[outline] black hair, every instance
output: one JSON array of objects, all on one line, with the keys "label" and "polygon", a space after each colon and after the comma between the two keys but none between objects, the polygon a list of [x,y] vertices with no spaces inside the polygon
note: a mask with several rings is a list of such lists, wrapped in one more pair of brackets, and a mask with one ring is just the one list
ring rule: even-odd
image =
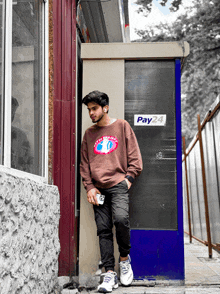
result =
[{"label": "black hair", "polygon": [[96,91],[93,91],[88,94],[83,98],[82,103],[86,105],[91,102],[95,102],[96,103],[102,107],[103,107],[107,105],[109,105],[109,98],[107,94],[99,91],[98,90],[94,90]]}]

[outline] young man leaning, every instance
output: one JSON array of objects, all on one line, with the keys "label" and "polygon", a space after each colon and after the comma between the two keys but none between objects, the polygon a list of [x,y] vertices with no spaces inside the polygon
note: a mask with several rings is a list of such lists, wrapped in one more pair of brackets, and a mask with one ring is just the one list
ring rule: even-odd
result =
[{"label": "young man leaning", "polygon": [[[117,279],[117,275],[114,271],[115,261],[114,257],[113,238],[112,228],[114,223],[116,230],[116,238],[120,255],[119,266],[120,264],[120,278],[121,284],[127,286],[131,284],[133,279],[133,272],[131,267],[130,250],[129,196],[128,191],[137,176],[139,176],[142,170],[142,160],[140,151],[136,137],[128,122],[124,120],[110,118],[108,114],[109,108],[109,98],[107,94],[97,91],[93,91],[84,97],[82,101],[87,107],[91,119],[94,125],[87,129],[84,135],[81,150],[81,158],[80,171],[84,186],[87,192],[87,201],[93,205],[101,255],[101,259],[106,272],[103,283],[98,286],[98,292],[109,292],[118,287]],[[99,194],[105,195],[104,205],[99,205],[96,195]]]}]

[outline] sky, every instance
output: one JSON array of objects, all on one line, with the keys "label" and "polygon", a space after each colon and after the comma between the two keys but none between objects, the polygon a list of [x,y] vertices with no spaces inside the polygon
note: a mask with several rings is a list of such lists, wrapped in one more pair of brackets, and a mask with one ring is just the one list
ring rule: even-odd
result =
[{"label": "sky", "polygon": [[178,15],[184,12],[184,6],[188,6],[192,3],[191,0],[183,0],[183,4],[178,11],[173,13],[169,11],[169,5],[171,1],[172,0],[168,0],[167,6],[163,7],[159,4],[160,0],[153,0],[153,4],[151,13],[147,16],[147,17],[140,13],[137,13],[138,6],[135,4],[135,0],[129,0],[129,15],[130,31],[130,35],[131,41],[140,38],[135,32],[135,28],[138,29],[145,29],[147,26],[156,24],[160,23],[160,21],[169,23],[174,21]]}]

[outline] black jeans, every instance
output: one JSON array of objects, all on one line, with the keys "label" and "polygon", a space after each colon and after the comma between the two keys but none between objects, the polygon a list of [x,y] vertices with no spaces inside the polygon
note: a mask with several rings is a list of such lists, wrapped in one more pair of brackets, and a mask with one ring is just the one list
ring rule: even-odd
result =
[{"label": "black jeans", "polygon": [[130,243],[130,232],[129,209],[129,201],[128,188],[125,180],[110,188],[106,189],[99,189],[101,194],[105,195],[105,199],[104,204],[98,206],[94,205],[95,219],[97,227],[97,234],[99,237],[99,242],[101,255],[101,259],[106,271],[110,270],[114,270],[115,263],[113,241],[113,236],[112,229],[114,223],[116,230],[116,238],[119,249],[120,255],[121,257],[125,257],[129,254],[131,246]]}]

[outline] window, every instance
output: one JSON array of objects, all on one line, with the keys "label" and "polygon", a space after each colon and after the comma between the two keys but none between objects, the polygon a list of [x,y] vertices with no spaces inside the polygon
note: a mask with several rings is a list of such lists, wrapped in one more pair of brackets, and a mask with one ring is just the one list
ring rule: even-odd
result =
[{"label": "window", "polygon": [[0,84],[1,103],[0,108],[1,113],[0,120],[1,125],[0,132],[1,147],[0,152],[0,164],[7,167],[45,177],[46,173],[45,158],[47,146],[45,138],[47,134],[46,129],[47,122],[45,118],[47,117],[47,108],[45,107],[47,100],[47,85],[45,77],[46,58],[45,53],[47,49],[45,20],[47,11],[46,3],[42,0],[0,0],[0,21],[1,25],[0,36],[1,63],[0,72],[1,77]]}]

